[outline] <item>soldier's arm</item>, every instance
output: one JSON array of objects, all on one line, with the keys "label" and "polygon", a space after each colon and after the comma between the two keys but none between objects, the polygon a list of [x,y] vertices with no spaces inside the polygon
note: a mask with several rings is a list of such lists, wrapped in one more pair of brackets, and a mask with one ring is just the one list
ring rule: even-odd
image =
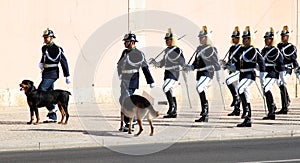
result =
[{"label": "soldier's arm", "polygon": [[64,77],[66,77],[70,76],[69,71],[68,63],[66,57],[65,57],[63,49],[61,47],[61,58],[60,62],[63,70]]}]

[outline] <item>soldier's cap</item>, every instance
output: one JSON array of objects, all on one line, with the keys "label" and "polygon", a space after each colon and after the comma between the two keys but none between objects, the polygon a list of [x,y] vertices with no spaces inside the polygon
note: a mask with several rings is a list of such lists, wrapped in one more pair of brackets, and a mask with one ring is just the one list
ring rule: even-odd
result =
[{"label": "soldier's cap", "polygon": [[172,29],[170,28],[168,28],[168,31],[165,36],[165,39],[172,39],[173,37]]},{"label": "soldier's cap", "polygon": [[247,39],[251,38],[251,36],[250,27],[248,26],[246,26],[245,31],[243,31],[242,39],[243,37],[243,39]]},{"label": "soldier's cap", "polygon": [[236,26],[232,34],[231,38],[239,38],[240,37],[240,33],[239,28],[240,27]]},{"label": "soldier's cap", "polygon": [[264,36],[264,38],[268,38],[273,39],[274,37],[274,31],[272,27],[270,27],[270,31],[267,31]]},{"label": "soldier's cap", "polygon": [[136,35],[130,32],[131,33],[125,34],[125,35],[123,39],[123,41],[131,41],[138,42],[136,38]]},{"label": "soldier's cap", "polygon": [[202,37],[207,36],[208,32],[207,31],[207,27],[206,26],[202,26],[202,30],[200,30],[198,37]]},{"label": "soldier's cap", "polygon": [[43,37],[51,37],[56,38],[53,31],[48,28],[45,30],[44,30],[42,38]]},{"label": "soldier's cap", "polygon": [[287,24],[286,26],[284,26],[282,31],[281,32],[281,36],[289,35],[289,32]]}]

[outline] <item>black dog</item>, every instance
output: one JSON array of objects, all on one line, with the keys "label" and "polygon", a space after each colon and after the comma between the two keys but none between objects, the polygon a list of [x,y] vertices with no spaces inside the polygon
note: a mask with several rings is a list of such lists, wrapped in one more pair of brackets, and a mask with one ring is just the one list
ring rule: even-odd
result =
[{"label": "black dog", "polygon": [[[68,109],[68,104],[70,92],[63,90],[55,90],[47,91],[37,90],[35,87],[33,82],[29,80],[23,80],[19,87],[21,87],[20,91],[24,90],[25,94],[27,97],[27,102],[30,108],[30,121],[26,123],[31,125],[34,119],[34,112],[36,116],[37,121],[33,124],[38,124],[40,119],[39,115],[38,108],[43,107],[51,108],[52,104],[57,104],[61,113],[62,117],[61,121],[58,123],[60,124],[67,124],[69,116]],[[66,115],[66,119],[64,123],[63,123],[64,117]]]}]

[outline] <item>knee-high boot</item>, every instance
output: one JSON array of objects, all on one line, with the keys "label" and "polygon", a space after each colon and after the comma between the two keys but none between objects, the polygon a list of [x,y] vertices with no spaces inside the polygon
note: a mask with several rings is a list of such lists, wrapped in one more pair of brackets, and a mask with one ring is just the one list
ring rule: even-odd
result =
[{"label": "knee-high boot", "polygon": [[246,114],[246,111],[245,110],[247,106],[247,103],[246,98],[244,93],[240,94],[240,99],[242,103],[243,111],[241,118],[244,119]]},{"label": "knee-high boot", "polygon": [[177,116],[177,114],[173,114],[173,112],[175,109],[175,103],[174,103],[172,95],[170,91],[168,91],[167,93],[166,91],[166,95],[169,105],[169,109],[167,113],[168,114],[163,117],[166,118],[176,118]]},{"label": "knee-high boot", "polygon": [[194,121],[196,122],[208,122],[208,111],[209,107],[208,106],[208,102],[206,98],[205,92],[203,91],[198,95],[200,95],[200,99],[202,108],[201,114],[200,112],[201,117],[198,119]]},{"label": "knee-high boot", "polygon": [[263,117],[263,120],[275,120],[275,108],[276,108],[273,98],[272,93],[269,91],[265,93],[266,100],[268,109],[268,115],[265,117]]},{"label": "knee-high boot", "polygon": [[243,122],[239,124],[237,124],[237,127],[250,127],[252,126],[251,117],[251,107],[250,103],[247,103],[245,109],[245,118]]},{"label": "knee-high boot", "polygon": [[280,111],[276,112],[276,114],[287,114],[288,110],[288,104],[287,106],[288,102],[288,96],[286,88],[284,85],[280,85],[282,86],[279,86],[280,90],[281,98],[282,107]]},{"label": "knee-high boot", "polygon": [[232,107],[236,105],[235,104],[239,101],[239,98],[235,88],[234,84],[231,84],[227,85],[232,95],[233,100],[230,106]]}]

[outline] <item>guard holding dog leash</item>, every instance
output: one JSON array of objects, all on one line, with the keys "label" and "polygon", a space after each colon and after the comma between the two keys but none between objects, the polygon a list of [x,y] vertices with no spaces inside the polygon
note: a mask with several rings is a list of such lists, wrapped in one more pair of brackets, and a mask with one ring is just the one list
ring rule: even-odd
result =
[{"label": "guard holding dog leash", "polygon": [[[42,71],[42,80],[38,87],[39,90],[47,91],[55,89],[54,88],[54,83],[59,77],[59,68],[58,66],[60,62],[63,72],[65,78],[66,76],[66,82],[68,85],[71,81],[70,80],[70,76],[69,72],[68,63],[63,50],[61,47],[56,45],[53,41],[54,38],[56,38],[53,31],[47,28],[44,32],[43,35],[45,45],[42,48],[42,57],[39,66]],[[54,107],[56,106],[54,105],[50,105],[52,106],[47,107],[48,111],[47,120],[43,123],[57,122],[57,117],[56,113],[58,109]]]},{"label": "guard holding dog leash", "polygon": [[262,119],[266,120],[275,120],[275,113],[276,107],[271,90],[274,83],[280,78],[281,82],[282,81],[285,85],[286,83],[284,76],[284,70],[285,70],[283,62],[283,57],[282,55],[277,48],[273,46],[274,35],[274,31],[271,27],[270,31],[266,32],[264,37],[265,39],[265,47],[263,48],[261,53],[264,58],[265,62],[266,70],[267,74],[265,80],[264,87],[263,91],[266,98],[267,108],[268,106],[268,112],[267,116]]},{"label": "guard holding dog leash", "polygon": [[158,62],[154,61],[156,60],[152,58],[150,60],[150,64],[152,64],[156,67],[162,68],[164,65],[165,69],[164,78],[163,91],[164,91],[167,98],[169,104],[169,108],[167,112],[167,115],[164,116],[164,118],[176,118],[177,116],[177,101],[175,95],[175,88],[174,90],[175,85],[178,80],[179,76],[179,70],[180,66],[185,67],[186,66],[185,61],[182,51],[179,47],[177,47],[175,38],[172,32],[171,28],[169,28],[168,31],[165,36],[165,39],[167,47],[164,51],[164,56],[162,60]]},{"label": "guard holding dog leash", "polygon": [[208,110],[209,108],[208,101],[206,98],[205,92],[207,88],[208,83],[212,80],[214,75],[214,71],[216,71],[216,76],[218,83],[220,80],[220,73],[219,75],[220,66],[218,62],[217,51],[217,49],[210,44],[208,42],[208,34],[207,27],[203,26],[198,36],[199,38],[200,44],[197,48],[194,54],[195,54],[195,59],[192,65],[188,65],[183,69],[187,71],[194,70],[198,71],[197,72],[196,78],[197,82],[196,87],[198,93],[200,97],[201,105],[202,110],[200,114],[201,117],[198,119],[194,121],[196,122],[208,122]]},{"label": "guard holding dog leash", "polygon": [[[285,73],[283,74],[286,82],[291,75],[292,71],[293,68],[296,75],[297,76],[299,76],[300,72],[299,66],[297,60],[297,51],[296,47],[292,44],[288,42],[289,38],[289,33],[288,26],[284,26],[282,31],[281,32],[281,40],[282,42],[277,45],[278,48],[282,54],[284,58]],[[280,79],[278,81],[278,85],[280,89],[282,107],[280,111],[276,112],[276,114],[287,114],[288,110],[288,107],[290,103],[290,99],[288,94],[287,89],[284,82]]]},{"label": "guard holding dog leash", "polygon": [[238,26],[237,28],[236,26],[231,36],[233,45],[230,48],[228,52],[228,59],[226,63],[225,60],[221,60],[220,62],[224,69],[227,69],[229,72],[229,74],[225,80],[226,84],[230,91],[232,95],[233,99],[232,104],[231,102],[231,107],[234,107],[234,109],[230,114],[229,112],[228,116],[239,116],[240,114],[240,101],[239,96],[237,92],[237,88],[236,88],[239,81],[239,77],[240,71],[236,68],[239,67],[237,64],[240,56],[242,47],[240,43],[239,45],[240,38],[240,34]]},{"label": "guard holding dog leash", "polygon": [[[129,33],[124,36],[123,42],[124,41],[125,50],[123,50],[122,54],[117,64],[117,67],[119,78],[121,81],[121,94],[119,100],[120,104],[122,105],[123,100],[127,97],[134,94],[135,90],[139,88],[139,70],[141,67],[147,82],[150,86],[150,88],[154,88],[154,81],[150,72],[148,68],[148,65],[146,61],[144,53],[137,49],[135,45],[136,41],[137,43],[136,35],[132,33]],[[124,119],[125,123],[125,127],[123,129],[124,132],[127,132],[129,129],[129,118],[125,116]],[[134,128],[134,126],[131,127]]]}]

